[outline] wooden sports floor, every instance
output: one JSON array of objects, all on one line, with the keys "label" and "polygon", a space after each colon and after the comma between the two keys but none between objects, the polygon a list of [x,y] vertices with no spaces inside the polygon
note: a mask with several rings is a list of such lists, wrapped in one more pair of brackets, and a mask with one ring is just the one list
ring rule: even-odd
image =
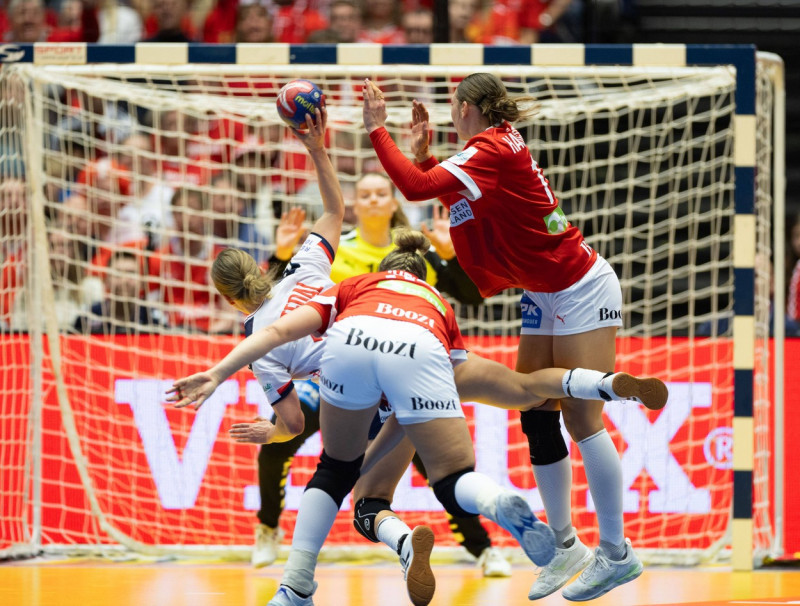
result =
[{"label": "wooden sports floor", "polygon": [[[123,563],[82,559],[16,561],[0,564],[0,606],[264,606],[276,590],[283,565],[256,570],[244,563],[186,561]],[[800,569],[769,569],[746,573],[733,573],[727,567],[669,568],[649,567],[640,578],[592,602],[596,606],[618,606],[664,604],[690,604],[694,606],[773,604],[800,604]],[[400,567],[382,561],[378,564],[321,564],[318,573],[319,588],[314,598],[316,606],[409,606]],[[533,604],[526,597],[534,577],[533,569],[517,564],[511,579],[484,579],[473,565],[450,565],[436,566],[437,590],[431,606],[511,606]],[[545,606],[570,604],[557,593],[535,603]]]}]

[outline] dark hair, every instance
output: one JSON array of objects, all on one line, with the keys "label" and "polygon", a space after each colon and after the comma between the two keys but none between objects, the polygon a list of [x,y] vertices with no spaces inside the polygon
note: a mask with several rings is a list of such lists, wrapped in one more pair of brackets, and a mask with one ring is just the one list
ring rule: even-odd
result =
[{"label": "dark hair", "polygon": [[[461,103],[465,101],[478,107],[483,115],[487,117],[491,125],[498,125],[504,120],[512,123],[522,118],[526,118],[535,114],[537,110],[535,97],[527,96],[510,97],[504,84],[498,77],[489,73],[478,72],[469,75],[460,82],[456,90],[456,97]],[[520,107],[520,103],[527,103],[531,105],[524,109]]]},{"label": "dark hair", "polygon": [[383,259],[379,266],[379,271],[400,270],[409,272],[423,280],[427,278],[427,266],[424,255],[430,248],[431,244],[427,237],[420,232],[408,229],[399,229],[395,232],[394,239],[396,248]]},{"label": "dark hair", "polygon": [[269,297],[274,281],[262,271],[253,257],[242,250],[231,248],[226,248],[219,253],[212,264],[211,277],[218,292],[222,295],[238,301],[258,305]]}]

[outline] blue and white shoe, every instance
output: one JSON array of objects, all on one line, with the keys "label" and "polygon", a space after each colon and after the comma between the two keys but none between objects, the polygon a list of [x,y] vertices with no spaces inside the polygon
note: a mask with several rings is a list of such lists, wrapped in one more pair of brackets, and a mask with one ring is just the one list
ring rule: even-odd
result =
[{"label": "blue and white shoe", "polygon": [[313,599],[311,597],[317,588],[317,583],[314,581],[314,588],[311,594],[307,597],[302,597],[289,587],[285,585],[281,585],[275,595],[267,604],[267,606],[313,606]]},{"label": "blue and white shoe", "polygon": [[496,507],[496,513],[497,523],[511,534],[517,541],[534,564],[541,566],[547,565],[553,558],[555,554],[555,535],[550,527],[538,520],[531,510],[526,500],[518,494],[509,491],[503,493],[497,498]]}]

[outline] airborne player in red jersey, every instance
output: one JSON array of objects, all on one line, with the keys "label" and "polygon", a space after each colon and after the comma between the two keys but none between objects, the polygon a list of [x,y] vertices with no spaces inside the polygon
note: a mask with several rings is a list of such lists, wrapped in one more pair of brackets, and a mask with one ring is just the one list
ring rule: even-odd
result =
[{"label": "airborne player in red jersey", "polygon": [[[413,163],[399,150],[384,127],[387,113],[381,90],[367,79],[364,85],[364,123],[382,165],[401,192],[410,202],[438,197],[450,211],[452,240],[461,266],[486,298],[508,288],[522,288],[522,326],[516,370],[526,373],[548,367],[581,367],[607,372],[614,371],[616,331],[621,325],[622,295],[618,279],[610,265],[587,244],[579,230],[569,223],[545,177],[513,122],[534,112],[517,105],[532,98],[510,98],[503,83],[493,74],[475,72],[460,82],[451,98],[451,117],[459,138],[468,142],[462,151],[439,163],[429,152],[428,114],[423,104],[413,101],[411,146],[417,163]],[[602,422],[603,401],[580,401],[572,397],[548,402],[542,407],[521,413],[522,430],[528,438],[534,474],[544,502],[548,522],[556,534],[557,552],[552,564],[544,568],[531,589],[529,599],[539,599],[558,590],[583,569],[581,576],[561,593],[567,600],[582,601],[593,599],[641,575],[641,563],[623,534],[622,471],[618,453]],[[600,544],[594,554],[579,540],[571,523],[571,466],[568,450],[560,431],[560,409],[567,429],[579,448],[599,520]]]}]

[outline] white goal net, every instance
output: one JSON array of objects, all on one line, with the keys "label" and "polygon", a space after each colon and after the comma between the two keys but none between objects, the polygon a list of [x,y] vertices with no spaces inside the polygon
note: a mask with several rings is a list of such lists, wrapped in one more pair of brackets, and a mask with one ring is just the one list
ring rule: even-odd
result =
[{"label": "white goal net", "polygon": [[[686,562],[709,560],[728,549],[733,487],[729,441],[733,415],[733,358],[737,71],[731,67],[358,66],[114,65],[56,66],[4,65],[0,77],[0,175],[3,205],[0,365],[1,554],[84,546],[124,547],[144,552],[205,551],[250,544],[257,505],[256,450],[230,442],[226,428],[265,409],[247,371],[237,374],[198,414],[171,409],[162,399],[170,379],[208,367],[241,337],[240,318],[218,298],[206,273],[216,251],[226,246],[244,247],[264,262],[274,250],[276,218],[287,208],[305,207],[309,224],[321,208],[313,171],[302,147],[277,118],[274,99],[282,84],[299,77],[313,80],[328,95],[329,150],[348,200],[360,175],[380,168],[361,121],[360,92],[363,77],[372,78],[386,92],[390,133],[406,151],[412,98],[426,102],[435,125],[431,151],[441,160],[462,148],[450,123],[449,98],[461,77],[478,70],[500,75],[512,93],[537,97],[539,114],[517,125],[559,197],[566,215],[615,269],[622,282],[624,323],[618,346],[618,370],[658,375],[671,384],[671,402],[660,415],[632,405],[608,404],[606,422],[623,460],[626,535],[652,559]],[[541,510],[516,413],[466,406],[475,433],[478,467],[523,490]],[[772,546],[769,443],[768,309],[763,308],[771,271],[756,268],[759,344],[757,430],[767,437],[757,444],[755,519],[754,547],[764,553]],[[461,327],[473,348],[513,367],[519,325],[518,292],[505,292],[479,306],[457,306]],[[757,262],[770,259],[771,80],[758,78]],[[441,543],[451,541],[445,516],[422,480],[410,472],[395,505],[411,523],[432,523]],[[572,448],[574,520],[586,543],[597,543],[596,522],[577,448]],[[311,439],[293,462],[282,526],[290,533],[299,492],[313,471],[320,442]],[[361,543],[344,510],[328,544]],[[429,219],[431,203],[405,207],[413,226]],[[491,526],[499,545],[510,546],[510,539]]]}]

